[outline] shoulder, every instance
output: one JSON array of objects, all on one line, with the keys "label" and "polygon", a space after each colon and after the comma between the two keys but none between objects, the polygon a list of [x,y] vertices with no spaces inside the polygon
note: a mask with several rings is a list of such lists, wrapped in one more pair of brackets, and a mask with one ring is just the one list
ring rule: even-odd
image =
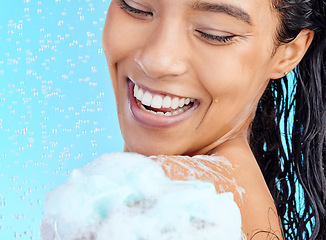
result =
[{"label": "shoulder", "polygon": [[258,166],[244,166],[238,162],[243,160],[244,157],[252,157],[242,155],[241,159],[237,159],[241,156],[228,156],[224,157],[203,155],[191,157],[183,156],[158,156],[154,157],[161,165],[165,172],[171,179],[178,180],[193,180],[195,179],[212,182],[214,185],[217,193],[232,192],[234,196],[235,201],[240,209],[242,221],[242,230],[248,239],[282,239],[281,228],[279,222],[279,218],[274,203],[267,186],[261,173]]},{"label": "shoulder", "polygon": [[280,221],[274,202],[264,178],[256,160],[251,151],[248,151],[248,148],[244,148],[234,149],[230,148],[225,151],[221,151],[220,154],[224,156],[234,165],[238,166],[237,173],[234,173],[236,181],[240,186],[242,186],[245,192],[242,199],[236,200],[242,215],[243,230],[247,237],[247,239],[259,240],[260,239],[283,239]]},{"label": "shoulder", "polygon": [[242,216],[243,224],[242,224],[244,233],[246,233],[248,239],[258,240],[261,239],[268,239],[272,240],[277,239],[282,239],[282,232],[278,214],[275,206],[274,201],[264,180],[263,176],[257,173],[256,177],[251,177],[243,178],[243,176],[239,176],[238,180],[244,186],[245,192],[242,202],[238,202]]}]

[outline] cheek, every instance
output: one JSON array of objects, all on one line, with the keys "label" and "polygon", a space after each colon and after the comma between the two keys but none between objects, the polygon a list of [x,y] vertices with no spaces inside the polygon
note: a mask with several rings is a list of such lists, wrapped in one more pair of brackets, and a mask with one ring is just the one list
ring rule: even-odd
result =
[{"label": "cheek", "polygon": [[102,40],[103,44],[103,48],[107,57],[108,63],[110,65],[114,65],[118,63],[122,60],[128,58],[129,56],[133,56],[134,52],[144,44],[144,40],[150,33],[147,28],[147,24],[139,24],[139,21],[135,20],[121,9],[116,3],[112,3],[109,8],[106,21],[103,32]]},{"label": "cheek", "polygon": [[256,98],[257,94],[259,94],[268,80],[265,74],[265,72],[269,65],[269,56],[261,53],[262,51],[257,50],[257,47],[252,47],[242,43],[243,47],[235,44],[233,45],[217,48],[216,51],[207,52],[200,58],[205,58],[210,60],[204,62],[210,64],[204,64],[198,60],[199,73],[206,89],[208,89],[213,98],[221,99],[233,101],[238,98],[243,102],[249,102]]},{"label": "cheek", "polygon": [[[106,58],[109,69],[113,89],[117,98],[117,91],[119,87],[118,77],[118,73],[119,65],[123,60],[128,58],[132,53],[135,48],[135,38],[131,37],[134,33],[133,33],[135,28],[131,28],[126,19],[126,14],[122,12],[119,6],[114,3],[112,3],[109,8],[102,36],[102,42],[103,48]],[[133,41],[129,40],[133,39]]]},{"label": "cheek", "polygon": [[119,16],[120,15],[119,10],[111,5],[108,12],[106,21],[103,32],[102,39],[103,48],[108,62],[109,67],[114,66],[119,60],[123,59],[127,55],[129,50],[128,47],[128,39],[125,35],[125,31]]}]

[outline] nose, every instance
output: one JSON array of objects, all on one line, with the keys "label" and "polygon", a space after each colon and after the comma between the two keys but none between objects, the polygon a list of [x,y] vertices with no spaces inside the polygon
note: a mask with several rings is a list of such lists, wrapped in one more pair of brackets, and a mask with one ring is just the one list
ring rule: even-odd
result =
[{"label": "nose", "polygon": [[143,46],[136,51],[134,59],[135,61],[148,77],[155,79],[164,77],[169,76],[180,76],[186,73],[188,70],[187,54],[188,52],[186,48],[185,40],[182,35],[181,31],[171,27],[167,26],[165,28],[163,27],[156,28],[154,32],[152,32],[149,38],[144,40]]}]

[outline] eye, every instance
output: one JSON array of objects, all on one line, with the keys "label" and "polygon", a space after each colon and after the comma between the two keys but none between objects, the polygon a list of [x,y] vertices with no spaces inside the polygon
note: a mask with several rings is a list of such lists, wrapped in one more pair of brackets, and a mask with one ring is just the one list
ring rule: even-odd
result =
[{"label": "eye", "polygon": [[153,13],[151,12],[136,8],[137,7],[133,7],[128,4],[127,4],[125,0],[118,0],[119,4],[121,8],[122,9],[127,12],[133,16],[136,16],[138,19],[139,17],[141,18],[149,16],[153,16]]},{"label": "eye", "polygon": [[232,43],[236,35],[233,35],[219,36],[206,33],[199,30],[195,30],[199,35],[202,39],[203,38],[210,43],[215,44],[220,44],[218,45]]}]

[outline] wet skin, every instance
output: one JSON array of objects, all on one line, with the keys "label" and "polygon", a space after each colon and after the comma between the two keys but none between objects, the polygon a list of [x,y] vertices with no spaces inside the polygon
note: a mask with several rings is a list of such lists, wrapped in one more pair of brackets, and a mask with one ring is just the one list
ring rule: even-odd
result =
[{"label": "wet skin", "polygon": [[[267,216],[270,211],[275,212],[275,207],[258,166],[249,146],[248,139],[249,127],[255,113],[257,104],[270,79],[282,77],[285,71],[290,72],[302,58],[313,37],[311,32],[307,31],[301,34],[296,42],[276,48],[274,39],[278,25],[278,17],[268,0],[212,0],[205,2],[190,0],[113,0],[109,9],[103,35],[103,47],[106,55],[116,99],[120,127],[125,141],[125,151],[137,152],[146,155],[180,155],[215,154],[227,157],[233,165],[239,166],[234,178],[246,189],[247,198],[243,201],[235,199],[240,206],[243,219],[243,230],[249,237],[254,235],[254,229],[274,229],[280,237],[276,214],[271,218]],[[194,100],[185,111],[172,117],[153,114],[149,110],[156,112],[173,112],[171,108],[144,106],[134,97],[134,85],[154,96]],[[261,219],[262,212],[266,212],[265,218]]]}]

